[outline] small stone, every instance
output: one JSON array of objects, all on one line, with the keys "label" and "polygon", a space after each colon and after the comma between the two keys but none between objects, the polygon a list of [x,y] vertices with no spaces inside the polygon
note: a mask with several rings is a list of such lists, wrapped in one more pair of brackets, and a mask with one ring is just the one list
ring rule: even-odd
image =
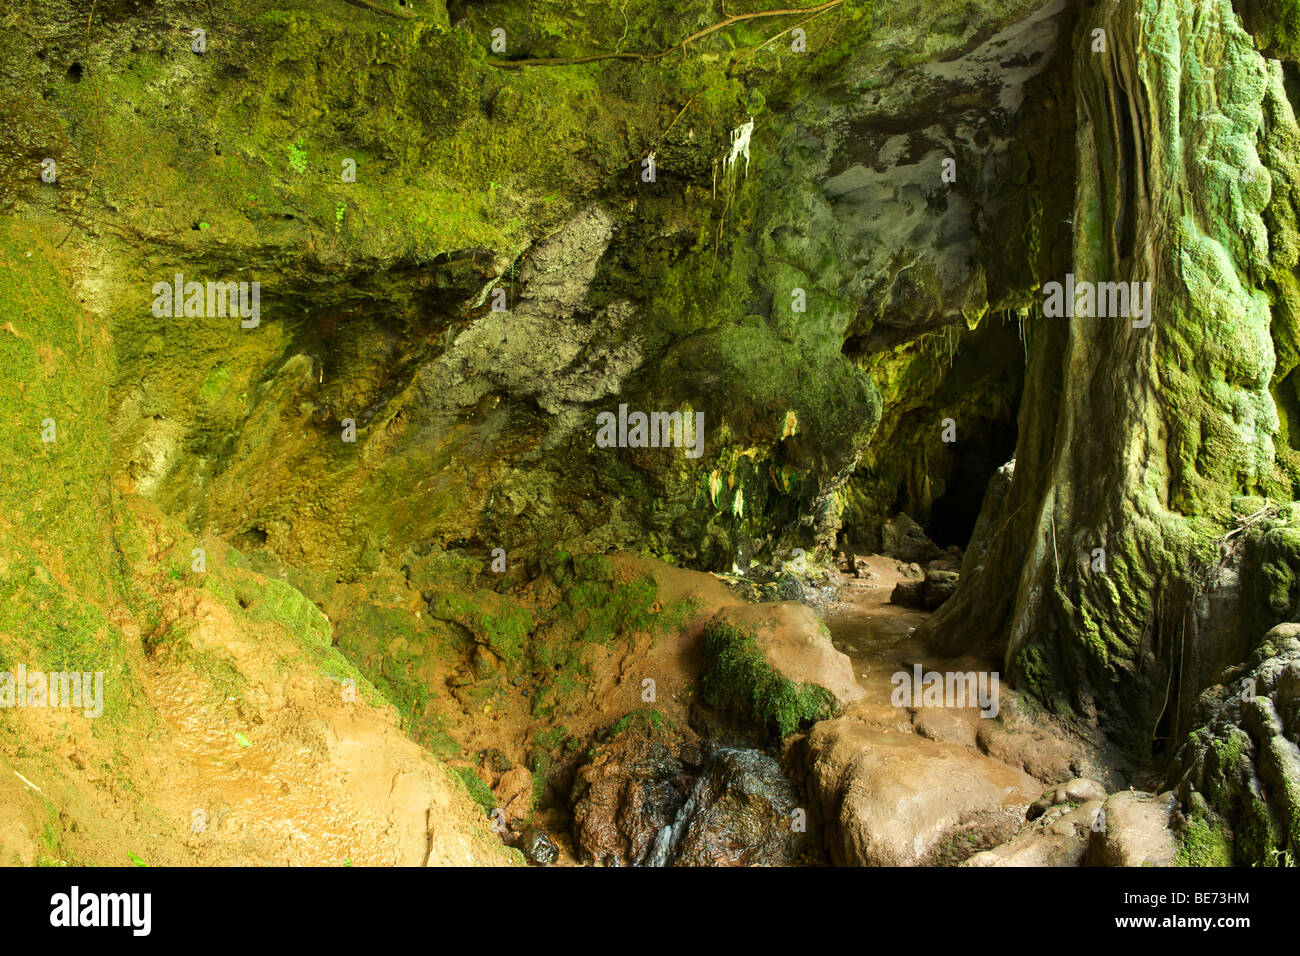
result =
[{"label": "small stone", "polygon": [[558,848],[551,838],[542,830],[532,825],[527,825],[516,842],[516,847],[530,863],[544,866],[553,863],[558,857]]}]

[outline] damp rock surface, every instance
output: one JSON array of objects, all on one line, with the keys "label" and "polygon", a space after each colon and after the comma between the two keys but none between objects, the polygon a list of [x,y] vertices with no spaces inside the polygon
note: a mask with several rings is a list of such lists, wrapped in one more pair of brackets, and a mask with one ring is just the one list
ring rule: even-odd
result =
[{"label": "damp rock surface", "polygon": [[574,789],[573,808],[575,845],[581,858],[597,864],[615,866],[794,866],[811,846],[805,816],[798,815],[799,797],[793,785],[783,776],[779,761],[762,751],[695,743],[691,735],[659,730],[635,729],[619,733],[610,741],[595,748],[588,762],[579,769]]},{"label": "damp rock surface", "polygon": [[[148,844],[150,864],[519,863],[488,824],[492,811],[551,836],[557,862],[647,863],[754,864],[803,858],[825,839],[836,862],[1076,861],[1084,809],[1107,793],[1107,829],[1087,837],[1090,862],[1286,864],[1300,857],[1296,621],[1300,616],[1300,145],[1291,0],[893,0],[762,10],[755,4],[210,0],[210,45],[191,48],[188,3],[7,0],[0,28],[0,660],[105,673],[105,713],[38,724],[27,711],[0,725],[0,862],[116,864]],[[916,664],[1000,673],[999,716],[891,702],[891,678]],[[257,317],[163,295],[172,285],[256,284]],[[776,753],[807,806],[812,850],[781,828],[792,798],[770,765]],[[603,416],[638,425],[597,437]]]},{"label": "damp rock surface", "polygon": [[827,851],[835,864],[855,866],[911,866],[939,862],[959,863],[974,852],[1004,842],[1023,824],[1026,809],[1041,792],[1041,785],[1026,774],[966,747],[875,727],[851,714],[819,724],[800,742],[791,762],[805,769],[808,790],[824,828]]}]

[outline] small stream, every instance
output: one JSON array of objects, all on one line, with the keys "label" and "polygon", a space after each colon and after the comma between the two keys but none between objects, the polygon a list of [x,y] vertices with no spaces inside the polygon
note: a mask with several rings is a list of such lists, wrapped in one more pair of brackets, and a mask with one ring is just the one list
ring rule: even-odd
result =
[{"label": "small stream", "polygon": [[677,866],[756,865],[793,866],[807,848],[808,834],[793,831],[789,821],[800,803],[798,791],[783,775],[780,764],[773,756],[755,749],[720,746],[711,748],[706,763],[672,822],[661,828],[643,865],[654,867]]},{"label": "small stream", "polygon": [[872,699],[889,700],[890,678],[905,658],[924,656],[926,650],[913,640],[913,633],[928,617],[929,613],[889,603],[895,585],[904,579],[892,559],[872,557],[868,563],[876,577],[872,580],[851,579],[841,591],[836,602],[819,611],[819,617],[827,626],[836,649],[850,656],[859,683]]}]

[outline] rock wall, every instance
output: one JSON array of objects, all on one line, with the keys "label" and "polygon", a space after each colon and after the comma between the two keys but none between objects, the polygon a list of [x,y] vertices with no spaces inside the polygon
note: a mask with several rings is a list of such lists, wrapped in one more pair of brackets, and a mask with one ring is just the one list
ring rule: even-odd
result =
[{"label": "rock wall", "polygon": [[[409,546],[651,548],[701,567],[728,568],[791,546],[832,546],[844,516],[866,529],[900,488],[920,503],[939,498],[954,464],[930,424],[947,414],[1006,425],[1016,400],[1000,379],[1020,365],[1005,316],[1025,307],[1070,155],[1051,144],[1063,131],[1057,39],[1073,14],[1063,0],[973,4],[959,17],[917,2],[887,12],[850,0],[808,20],[806,49],[793,51],[788,18],[744,19],[762,4],[741,4],[724,23],[707,7],[585,9],[578,29],[565,2],[424,4],[411,17],[341,0],[309,5],[238,1],[137,6],[65,0],[17,6],[0,55],[24,162],[59,157],[57,188],[24,176],[2,196],[9,209],[72,229],[68,247],[89,264],[78,291],[114,335],[113,468],[191,527],[354,578],[400,560]],[[624,402],[634,409],[704,413],[707,433],[699,459],[662,449],[601,449],[594,444],[595,416]],[[151,314],[154,282],[257,279],[263,294],[259,327]],[[753,119],[748,155],[727,166],[732,134]],[[975,343],[974,328],[1003,330],[993,350]],[[205,52],[193,52],[187,30],[206,30]],[[940,181],[945,157],[956,161],[956,183]],[[505,52],[492,50],[493,29],[505,31]]]}]

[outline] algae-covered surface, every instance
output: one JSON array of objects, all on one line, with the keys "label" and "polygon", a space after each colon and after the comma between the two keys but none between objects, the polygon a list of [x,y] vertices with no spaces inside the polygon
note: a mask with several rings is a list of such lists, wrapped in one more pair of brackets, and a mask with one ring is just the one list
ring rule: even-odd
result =
[{"label": "algae-covered surface", "polygon": [[[876,817],[853,782],[864,740],[895,732],[967,751],[1055,788],[1074,775],[1176,794],[1176,864],[1288,864],[1300,849],[1293,633],[1300,595],[1300,226],[1300,6],[1290,0],[840,0],[638,3],[625,0],[10,0],[0,17],[0,863],[361,865],[574,862],[609,855],[584,840],[685,838],[714,745],[765,749],[814,806],[808,862],[853,859]],[[1020,703],[991,730],[874,698],[845,709],[823,685],[784,675],[716,612],[742,602],[794,601],[861,614],[856,633],[884,625],[885,585],[920,623],[866,661],[871,677],[924,660],[995,670]],[[101,678],[95,708],[19,704],[18,671]],[[997,816],[979,806],[952,827],[933,821],[936,861],[957,862],[1014,836],[971,823]],[[812,630],[798,639],[824,666],[849,653]],[[1090,757],[1029,743],[1044,728]],[[622,805],[643,782],[668,803]],[[1107,843],[1089,861],[1128,858]]]}]

